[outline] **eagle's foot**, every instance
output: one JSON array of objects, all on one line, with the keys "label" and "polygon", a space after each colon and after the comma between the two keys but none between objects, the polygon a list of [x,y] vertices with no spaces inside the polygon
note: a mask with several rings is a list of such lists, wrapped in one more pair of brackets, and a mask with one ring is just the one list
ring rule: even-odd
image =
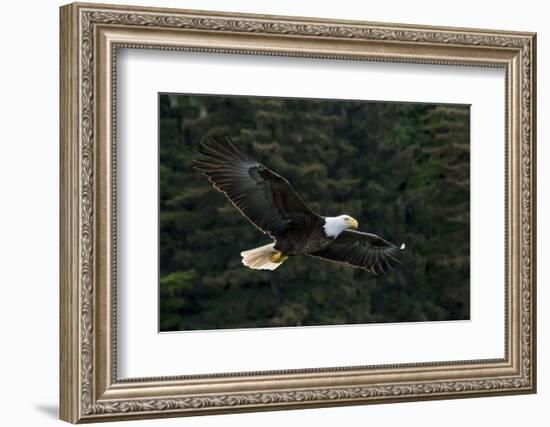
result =
[{"label": "eagle's foot", "polygon": [[281,263],[288,259],[288,256],[284,255],[281,251],[277,251],[272,254],[271,254],[269,258],[271,262],[276,263]]}]

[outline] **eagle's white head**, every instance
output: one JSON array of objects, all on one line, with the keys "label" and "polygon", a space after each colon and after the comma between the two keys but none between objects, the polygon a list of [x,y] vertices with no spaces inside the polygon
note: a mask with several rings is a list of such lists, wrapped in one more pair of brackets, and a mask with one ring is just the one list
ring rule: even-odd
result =
[{"label": "eagle's white head", "polygon": [[358,224],[357,220],[348,215],[342,215],[335,217],[326,217],[324,226],[323,226],[325,234],[328,237],[336,238],[346,229],[351,228],[356,229],[358,228]]}]

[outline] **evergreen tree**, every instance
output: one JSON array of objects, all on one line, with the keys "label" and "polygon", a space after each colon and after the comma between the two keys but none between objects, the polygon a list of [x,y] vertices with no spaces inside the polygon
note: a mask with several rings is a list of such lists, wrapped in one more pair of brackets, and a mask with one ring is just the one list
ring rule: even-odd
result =
[{"label": "evergreen tree", "polygon": [[[160,97],[160,266],[161,330],[172,330],[464,319],[469,316],[469,108],[459,106],[245,97],[164,95]],[[270,241],[237,212],[192,165],[198,140],[206,134],[230,137],[246,151],[291,182],[297,192],[311,208],[323,215],[349,214],[358,219],[361,229],[382,235],[391,241],[407,243],[407,257],[392,273],[374,278],[365,271],[304,256],[292,258],[274,272],[251,270],[242,266],[239,253]]]}]

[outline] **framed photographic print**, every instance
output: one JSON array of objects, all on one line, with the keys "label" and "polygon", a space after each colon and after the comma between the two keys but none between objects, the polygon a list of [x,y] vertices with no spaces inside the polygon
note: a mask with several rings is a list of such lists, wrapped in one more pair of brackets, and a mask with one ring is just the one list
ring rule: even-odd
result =
[{"label": "framed photographic print", "polygon": [[250,411],[528,393],[536,391],[535,288],[536,269],[535,94],[535,33],[433,27],[76,3],[61,7],[61,418],[71,423]]}]

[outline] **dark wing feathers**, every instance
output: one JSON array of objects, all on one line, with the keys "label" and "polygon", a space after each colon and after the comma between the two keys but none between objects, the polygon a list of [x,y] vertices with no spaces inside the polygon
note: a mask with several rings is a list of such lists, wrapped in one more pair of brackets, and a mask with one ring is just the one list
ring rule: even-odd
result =
[{"label": "dark wing feathers", "polygon": [[214,139],[210,137],[200,142],[199,155],[195,160],[195,167],[206,175],[214,187],[225,195],[232,204],[251,222],[262,231],[274,238],[286,229],[294,217],[309,216],[314,217],[318,216],[308,208],[294,191],[288,181],[237,148],[235,144],[228,138],[225,143],[219,143]]},{"label": "dark wing feathers", "polygon": [[348,230],[344,230],[334,241],[331,245],[324,249],[310,254],[310,255],[333,261],[342,262],[347,264],[353,267],[362,268],[376,275],[381,273],[385,273],[392,269],[399,261],[402,254],[403,250],[378,236],[373,234]]}]

